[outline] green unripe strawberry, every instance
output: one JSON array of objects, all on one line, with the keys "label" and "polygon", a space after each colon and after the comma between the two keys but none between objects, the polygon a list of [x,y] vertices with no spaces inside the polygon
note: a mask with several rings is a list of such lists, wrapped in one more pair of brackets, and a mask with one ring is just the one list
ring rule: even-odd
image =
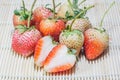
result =
[{"label": "green unripe strawberry", "polygon": [[82,32],[78,30],[71,30],[73,31],[67,30],[64,30],[61,34],[60,33],[59,40],[61,44],[65,44],[68,48],[72,48],[77,50],[77,55],[78,55],[83,45],[84,41],[84,37]]}]

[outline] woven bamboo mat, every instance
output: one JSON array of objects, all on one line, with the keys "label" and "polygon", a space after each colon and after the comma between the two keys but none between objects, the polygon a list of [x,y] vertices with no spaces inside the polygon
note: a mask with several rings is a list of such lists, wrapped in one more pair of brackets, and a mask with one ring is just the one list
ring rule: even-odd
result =
[{"label": "woven bamboo mat", "polygon": [[[106,50],[104,55],[98,59],[93,61],[87,61],[83,55],[80,56],[79,60],[75,66],[75,67],[68,71],[63,72],[55,74],[52,74],[46,73],[41,69],[35,66],[34,63],[33,56],[29,57],[30,58],[25,58],[21,56],[16,54],[11,48],[11,42],[12,34],[14,29],[13,27],[12,20],[13,10],[21,6],[21,0],[0,0],[0,55],[0,80],[120,80],[120,44],[119,40],[120,36],[120,1],[118,0],[116,0],[116,3],[114,7],[113,7],[105,18],[103,25],[104,27],[108,32],[110,36],[109,49]],[[101,17],[104,12],[112,1],[113,0],[88,0],[85,5],[87,5],[94,4],[96,7],[90,10],[89,11],[87,15],[94,26],[98,26]],[[38,0],[36,5],[35,7],[42,5],[44,5],[47,1],[47,3],[51,3],[51,0]],[[27,8],[30,8],[30,4],[31,5],[33,0],[25,0]],[[62,2],[65,0],[60,0],[58,1],[56,0],[56,2]]]}]

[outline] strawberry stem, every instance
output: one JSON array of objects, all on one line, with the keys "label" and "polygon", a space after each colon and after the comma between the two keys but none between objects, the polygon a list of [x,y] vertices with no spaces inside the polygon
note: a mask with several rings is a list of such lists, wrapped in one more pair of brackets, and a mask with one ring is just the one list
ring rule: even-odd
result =
[{"label": "strawberry stem", "polygon": [[109,7],[105,12],[101,20],[99,27],[102,27],[103,23],[103,21],[106,15],[111,8],[115,3],[115,1],[113,1],[110,5]]},{"label": "strawberry stem", "polygon": [[37,0],[34,0],[34,1],[31,8],[28,19],[28,27],[27,28],[31,27],[30,26],[30,23],[32,12],[34,6]]},{"label": "strawberry stem", "polygon": [[56,1],[52,0],[53,4],[53,10],[54,16],[53,16],[55,19],[55,2]]},{"label": "strawberry stem", "polygon": [[54,7],[56,8],[62,4],[60,3],[59,3]]},{"label": "strawberry stem", "polygon": [[71,28],[76,19],[82,14],[88,10],[94,7],[94,5],[90,6],[85,9],[77,15],[75,17],[70,26],[70,30],[71,32]]},{"label": "strawberry stem", "polygon": [[68,0],[68,2],[70,6],[71,8],[72,6],[72,4],[70,0]]},{"label": "strawberry stem", "polygon": [[22,0],[23,7],[24,13],[25,15],[25,5],[24,0]]},{"label": "strawberry stem", "polygon": [[83,0],[78,4],[80,5],[86,1],[87,0]]}]

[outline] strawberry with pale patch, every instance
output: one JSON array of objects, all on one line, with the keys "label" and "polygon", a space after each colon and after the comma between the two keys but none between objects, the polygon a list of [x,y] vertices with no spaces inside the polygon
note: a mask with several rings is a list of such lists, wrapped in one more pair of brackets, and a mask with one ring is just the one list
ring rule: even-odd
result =
[{"label": "strawberry with pale patch", "polygon": [[84,37],[85,36],[84,48],[85,50],[86,58],[90,60],[95,59],[102,54],[104,50],[108,47],[109,41],[109,36],[106,32],[105,30],[97,29],[93,29],[95,28],[91,29],[87,29],[89,30],[85,31]]},{"label": "strawberry with pale patch", "polygon": [[55,17],[55,4],[54,0],[53,1],[54,10],[52,11],[54,11],[54,15],[52,19],[51,17],[49,20],[49,18],[41,21],[40,26],[39,24],[39,29],[40,31],[43,35],[44,36],[50,35],[51,36],[55,39],[54,40],[58,41],[59,40],[59,36],[63,29],[64,31],[65,27],[65,24],[63,20],[57,19]]},{"label": "strawberry with pale patch", "polygon": [[[79,30],[83,32],[92,27],[92,26],[89,20],[81,18],[80,19],[76,19],[74,23],[73,24],[71,29],[75,29]],[[66,26],[70,25],[71,24],[73,20],[69,20],[68,22],[67,20]]]},{"label": "strawberry with pale patch", "polygon": [[16,29],[13,34],[12,41],[12,46],[13,50],[19,54],[21,54],[21,55],[26,57],[30,55],[34,52],[37,41],[41,38],[41,36],[40,32],[36,29],[35,30],[34,26],[30,27],[30,21],[33,7],[36,1],[37,0],[35,0],[33,4],[29,15],[28,22],[28,26],[20,25],[16,27]]},{"label": "strawberry with pale patch", "polygon": [[75,52],[74,50],[69,50],[66,45],[58,44],[60,45],[58,45],[52,49],[52,50],[49,54],[47,58],[44,63],[44,70],[47,72],[52,73],[64,71],[71,69],[74,65],[76,61],[76,57],[75,54],[74,56]]},{"label": "strawberry with pale patch", "polygon": [[57,44],[53,41],[51,36],[46,36],[42,38],[37,42],[37,44],[35,50],[34,56],[34,60],[36,65],[41,67],[42,65],[43,67],[44,61],[45,61],[47,56],[48,56],[50,52],[56,45]]},{"label": "strawberry with pale patch", "polygon": [[71,30],[73,31],[69,30],[65,30],[60,34],[59,39],[59,40],[61,44],[65,44],[68,48],[72,48],[77,50],[77,56],[79,54],[80,50],[82,47],[84,42],[84,38],[83,33],[78,30]]},{"label": "strawberry with pale patch", "polygon": [[102,18],[100,25],[100,27],[98,28],[94,28],[86,30],[84,36],[85,34],[85,39],[84,44],[85,54],[87,59],[92,60],[97,58],[101,55],[103,54],[104,50],[108,47],[109,43],[109,36],[105,29],[103,27],[102,29],[102,24],[105,16],[106,14],[113,5],[115,2],[113,2],[105,13],[103,17]]}]

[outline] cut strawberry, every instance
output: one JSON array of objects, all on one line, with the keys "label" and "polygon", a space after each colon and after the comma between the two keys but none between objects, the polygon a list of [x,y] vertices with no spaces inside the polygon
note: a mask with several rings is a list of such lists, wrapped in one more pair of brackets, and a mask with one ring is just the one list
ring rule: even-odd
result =
[{"label": "cut strawberry", "polygon": [[45,60],[49,53],[53,48],[54,46],[55,48],[56,44],[54,44],[51,37],[50,36],[46,36],[42,38],[38,41],[38,42],[35,49],[34,60],[36,65],[41,67],[42,66],[43,66]]},{"label": "cut strawberry", "polygon": [[74,65],[76,61],[76,56],[72,54],[75,54],[74,50],[73,52],[68,49],[65,45],[60,44],[58,45],[52,49],[52,50],[49,54],[47,58],[44,63],[44,69],[46,72],[50,72],[50,73],[54,72],[58,72],[67,70],[72,68]]}]

